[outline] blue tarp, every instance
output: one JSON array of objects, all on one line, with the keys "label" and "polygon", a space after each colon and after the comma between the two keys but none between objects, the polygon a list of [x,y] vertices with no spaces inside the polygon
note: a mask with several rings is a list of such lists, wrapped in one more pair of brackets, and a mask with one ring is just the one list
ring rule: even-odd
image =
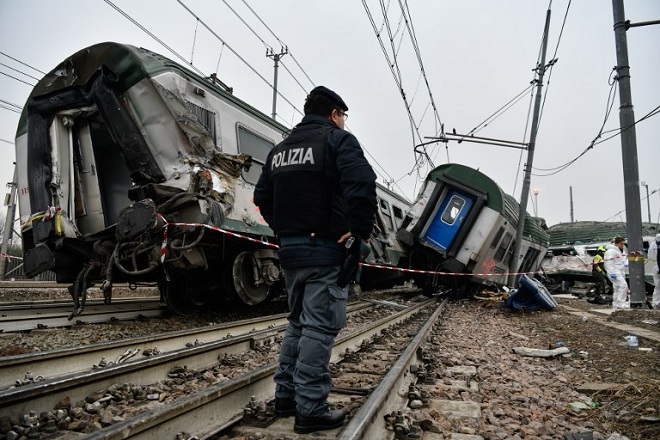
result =
[{"label": "blue tarp", "polygon": [[520,279],[518,285],[518,289],[514,290],[505,301],[506,306],[512,309],[517,310],[533,311],[540,310],[551,310],[555,308],[557,304],[543,284],[534,279],[530,279],[527,275],[523,275]]}]

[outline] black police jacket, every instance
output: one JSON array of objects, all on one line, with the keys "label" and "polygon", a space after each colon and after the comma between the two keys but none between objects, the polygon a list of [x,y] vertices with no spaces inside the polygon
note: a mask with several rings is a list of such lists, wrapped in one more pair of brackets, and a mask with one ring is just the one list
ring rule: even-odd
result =
[{"label": "black police jacket", "polygon": [[[269,154],[254,192],[254,201],[263,216],[278,237],[307,236],[312,235],[334,241],[349,231],[365,240],[369,239],[374,223],[377,206],[376,195],[376,175],[366,159],[357,139],[351,134],[339,128],[328,119],[318,115],[306,115],[285,140],[273,148]],[[283,266],[286,258],[281,248],[279,253]],[[311,264],[325,264],[319,261],[307,261]]]}]

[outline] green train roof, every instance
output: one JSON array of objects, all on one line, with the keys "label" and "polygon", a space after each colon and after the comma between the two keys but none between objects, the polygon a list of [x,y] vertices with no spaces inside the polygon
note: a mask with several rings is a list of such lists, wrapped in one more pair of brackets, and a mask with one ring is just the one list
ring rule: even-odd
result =
[{"label": "green train roof", "polygon": [[[284,131],[288,129],[252,106],[237,98],[228,91],[207,79],[198,75],[179,64],[163,56],[143,48],[111,42],[104,42],[83,49],[68,57],[40,80],[31,92],[30,97],[46,95],[70,87],[78,87],[84,85],[101,66],[105,66],[117,75],[117,88],[120,93],[124,92],[143,79],[153,77],[163,72],[172,71],[186,78],[203,86],[249,112],[254,116]],[[26,132],[27,105],[24,107],[17,130],[16,138]],[[76,75],[61,74],[75,70]]]},{"label": "green train roof", "polygon": [[[513,225],[517,225],[519,216],[519,203],[511,196],[507,194],[489,177],[477,170],[460,164],[452,163],[440,165],[429,173],[427,180],[438,181],[441,175],[445,175],[474,189],[488,194],[486,202],[486,206],[498,212]],[[550,239],[549,235],[542,226],[543,222],[539,219],[536,219],[527,212],[523,232],[524,237],[536,243],[548,246]]]},{"label": "green train roof", "polygon": [[[627,227],[625,222],[610,222],[580,221],[582,222],[562,223],[551,226],[548,230],[550,237],[550,246],[556,246],[593,243],[598,242],[608,242],[618,236],[627,237]],[[642,223],[642,236],[655,236],[658,232],[658,224],[654,223]]]}]

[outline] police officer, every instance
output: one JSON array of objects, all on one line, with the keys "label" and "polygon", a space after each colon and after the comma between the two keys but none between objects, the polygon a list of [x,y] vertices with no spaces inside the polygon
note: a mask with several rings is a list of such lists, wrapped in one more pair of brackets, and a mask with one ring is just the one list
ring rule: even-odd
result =
[{"label": "police officer", "polygon": [[606,251],[606,246],[599,246],[592,262],[592,275],[595,281],[596,289],[595,297],[591,300],[589,302],[597,304],[606,304],[605,298],[601,295],[604,295],[607,284],[605,266],[603,258]]},{"label": "police officer", "polygon": [[275,412],[281,416],[295,416],[294,431],[304,433],[340,427],[346,417],[342,410],[330,411],[327,399],[333,383],[328,370],[334,338],[346,323],[346,305],[348,286],[337,286],[341,268],[346,256],[345,245],[361,240],[368,241],[375,222],[376,202],[376,176],[355,137],[344,129],[347,106],[340,96],[326,87],[318,86],[310,92],[305,102],[303,119],[282,142],[273,148],[269,154],[254,192],[254,201],[277,237],[280,247],[278,253],[287,289],[290,314],[279,357],[279,366],[275,374],[276,390]]}]

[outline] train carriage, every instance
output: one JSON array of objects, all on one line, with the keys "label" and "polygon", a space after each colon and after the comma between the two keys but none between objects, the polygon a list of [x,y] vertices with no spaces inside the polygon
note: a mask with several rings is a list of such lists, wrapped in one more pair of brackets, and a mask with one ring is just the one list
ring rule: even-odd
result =
[{"label": "train carriage", "polygon": [[[412,269],[439,272],[443,274],[423,274],[415,276],[416,282],[428,289],[435,289],[443,284],[466,291],[469,286],[478,289],[491,285],[505,285],[509,283],[512,271],[511,262],[515,244],[519,205],[514,198],[503,192],[493,180],[478,170],[459,164],[449,163],[438,167],[429,173],[421,190],[396,235],[397,239],[409,247],[408,266]],[[536,219],[526,213],[520,257],[519,272],[532,272],[537,270],[548,247],[549,237]]]},{"label": "train carriage", "polygon": [[281,140],[286,128],[232,95],[228,88],[195,74],[168,59],[148,50],[115,43],[101,43],[79,51],[65,60],[36,84],[24,109],[16,138],[19,199],[26,275],[33,276],[47,269],[55,270],[59,282],[73,282],[74,301],[83,301],[87,286],[100,281],[109,298],[113,282],[122,281],[134,283],[158,281],[166,303],[180,313],[193,313],[221,288],[226,298],[237,296],[249,305],[264,301],[280,279],[274,247],[263,244],[261,237],[272,237],[272,233],[251,200],[253,185],[257,180],[269,149]]},{"label": "train carriage", "polygon": [[[100,284],[107,302],[111,299],[113,282],[158,283],[164,303],[179,314],[191,314],[208,305],[232,299],[255,305],[282,292],[282,278],[273,234],[251,199],[268,151],[284,137],[288,129],[233,95],[230,89],[213,77],[203,78],[167,58],[142,48],[114,43],[102,43],[84,49],[68,57],[36,84],[23,110],[16,137],[19,201],[25,272],[29,277],[53,269],[60,283],[69,283],[75,306],[72,317],[82,312],[89,286]],[[517,203],[484,174],[463,165],[447,164],[432,170],[414,204],[382,185],[377,185],[378,209],[367,265],[363,267],[361,283],[365,288],[389,286],[411,277],[409,271],[383,270],[379,267],[450,272],[457,276],[426,274],[412,277],[430,293],[443,285],[506,284],[517,221]],[[535,269],[547,246],[547,236],[534,220],[526,216],[522,271]]]}]

